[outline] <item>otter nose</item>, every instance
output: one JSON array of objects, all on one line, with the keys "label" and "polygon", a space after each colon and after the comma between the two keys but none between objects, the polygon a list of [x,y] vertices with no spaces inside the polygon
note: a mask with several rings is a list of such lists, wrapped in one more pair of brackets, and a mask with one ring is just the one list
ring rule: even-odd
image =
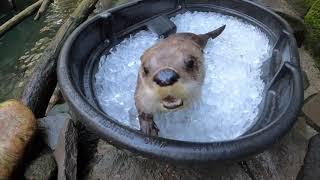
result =
[{"label": "otter nose", "polygon": [[169,69],[165,69],[160,71],[154,76],[153,80],[160,86],[169,86],[173,84],[178,81],[179,77],[179,75],[173,70]]}]

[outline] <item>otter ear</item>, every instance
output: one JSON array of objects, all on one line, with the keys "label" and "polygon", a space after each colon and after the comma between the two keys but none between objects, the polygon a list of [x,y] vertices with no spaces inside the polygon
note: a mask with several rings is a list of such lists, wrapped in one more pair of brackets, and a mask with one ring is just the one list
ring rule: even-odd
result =
[{"label": "otter ear", "polygon": [[220,35],[224,30],[226,26],[227,25],[225,25],[221,26],[221,27],[217,29],[212,31],[205,34],[203,34],[197,35],[197,39],[194,41],[198,44],[199,44],[202,49],[204,49],[206,45],[209,38],[212,38],[213,39]]}]

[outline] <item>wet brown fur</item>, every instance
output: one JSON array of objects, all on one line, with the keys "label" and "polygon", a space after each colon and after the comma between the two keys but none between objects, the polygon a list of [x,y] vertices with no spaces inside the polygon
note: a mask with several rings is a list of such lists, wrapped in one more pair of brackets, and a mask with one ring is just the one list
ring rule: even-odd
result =
[{"label": "wet brown fur", "polygon": [[[156,136],[158,133],[158,129],[153,121],[153,114],[157,112],[168,111],[167,109],[162,107],[161,104],[162,99],[169,95],[173,95],[182,99],[183,101],[183,107],[189,104],[199,95],[201,85],[204,79],[203,51],[209,38],[215,38],[224,30],[224,26],[216,30],[202,35],[196,35],[192,33],[179,33],[172,35],[167,38],[162,40],[147,50],[145,52],[141,57],[141,65],[139,71],[135,96],[135,102],[137,110],[139,114],[139,119],[142,132],[146,134]],[[154,75],[163,69],[173,69],[180,77],[178,81],[172,85],[165,87],[158,86],[153,80]],[[191,69],[186,66],[186,65],[191,59],[194,63]]]}]

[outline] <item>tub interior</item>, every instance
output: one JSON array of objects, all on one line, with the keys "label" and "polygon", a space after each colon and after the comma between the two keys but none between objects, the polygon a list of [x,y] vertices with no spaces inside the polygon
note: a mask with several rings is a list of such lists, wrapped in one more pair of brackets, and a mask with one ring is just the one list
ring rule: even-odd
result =
[{"label": "tub interior", "polygon": [[283,31],[283,24],[277,19],[247,2],[215,0],[215,1],[206,0],[194,1],[190,0],[178,1],[165,0],[160,2],[151,0],[152,1],[140,1],[131,3],[104,13],[99,16],[77,36],[69,54],[70,63],[68,64],[74,86],[81,95],[94,107],[98,109],[105,114],[107,120],[117,121],[102,111],[96,98],[94,84],[97,70],[101,55],[106,54],[111,48],[119,43],[125,38],[141,30],[151,30],[165,36],[175,32],[175,27],[170,25],[166,25],[167,20],[176,15],[189,11],[194,11],[215,12],[237,17],[246,21],[262,29],[269,39],[272,45],[272,56],[262,66],[262,78],[266,85],[264,96],[263,100],[259,106],[259,114],[256,122],[243,136],[256,132],[271,123],[279,113],[284,111],[288,106],[292,92],[292,75],[285,65],[285,61],[294,64],[299,64],[292,57],[289,32]]}]

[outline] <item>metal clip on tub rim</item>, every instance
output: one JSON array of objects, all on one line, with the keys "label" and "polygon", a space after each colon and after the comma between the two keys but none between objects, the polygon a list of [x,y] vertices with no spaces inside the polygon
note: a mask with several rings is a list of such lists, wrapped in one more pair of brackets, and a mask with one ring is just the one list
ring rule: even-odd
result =
[{"label": "metal clip on tub rim", "polygon": [[151,31],[157,34],[157,35],[161,37],[161,36],[166,37],[172,34],[176,33],[177,28],[176,27],[176,26],[167,16],[161,15],[155,18],[150,21],[146,22],[147,28]]}]

